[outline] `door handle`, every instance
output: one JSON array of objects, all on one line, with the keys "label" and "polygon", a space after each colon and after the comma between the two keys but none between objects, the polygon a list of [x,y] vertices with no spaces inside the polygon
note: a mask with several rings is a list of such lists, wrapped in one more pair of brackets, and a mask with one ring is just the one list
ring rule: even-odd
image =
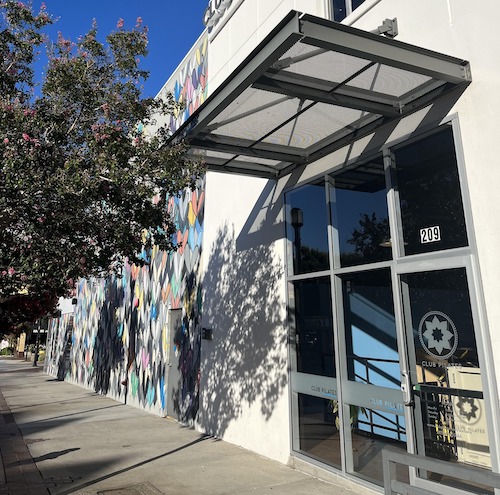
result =
[{"label": "door handle", "polygon": [[406,406],[413,406],[413,397],[411,383],[410,375],[406,370],[401,373],[402,377],[401,384],[401,390],[403,394],[403,404]]}]

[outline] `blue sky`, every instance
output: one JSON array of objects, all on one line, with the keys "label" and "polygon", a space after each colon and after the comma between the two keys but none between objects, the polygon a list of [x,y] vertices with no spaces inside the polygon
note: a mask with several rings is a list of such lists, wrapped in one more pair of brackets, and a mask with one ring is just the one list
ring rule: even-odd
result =
[{"label": "blue sky", "polygon": [[[103,37],[115,28],[119,18],[123,18],[126,27],[134,27],[137,17],[142,17],[144,24],[149,27],[149,54],[142,67],[150,71],[150,77],[144,87],[144,96],[155,96],[202,32],[204,28],[202,20],[204,12],[208,4],[208,0],[144,0],[140,1],[124,0],[45,0],[48,13],[59,19],[50,32],[57,36],[57,31],[61,31],[65,38],[69,38],[74,41],[91,27],[93,18],[97,20],[99,31]],[[33,0],[33,9],[38,12],[42,0]]]}]

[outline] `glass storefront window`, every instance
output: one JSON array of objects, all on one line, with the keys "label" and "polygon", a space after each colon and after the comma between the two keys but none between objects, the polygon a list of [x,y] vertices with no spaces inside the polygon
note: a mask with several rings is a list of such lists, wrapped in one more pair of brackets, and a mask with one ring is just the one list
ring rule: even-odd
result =
[{"label": "glass storefront window", "polygon": [[342,173],[332,176],[334,187],[331,191],[330,201],[334,226],[338,233],[340,264],[343,267],[389,260],[392,256],[390,237],[384,167],[382,157]]},{"label": "glass storefront window", "polygon": [[295,335],[297,362],[297,371],[308,374],[335,377],[335,361],[333,339],[333,329],[330,279],[326,277],[294,282],[295,315],[296,325]]},{"label": "glass storefront window", "polygon": [[[388,446],[392,448],[399,448],[406,453],[406,428],[404,416],[353,405],[348,405],[350,416],[349,421],[351,433],[352,449],[352,471],[361,477],[381,485],[383,484],[382,456],[382,449]],[[402,466],[398,466],[398,479],[408,481],[408,470]]]},{"label": "glass storefront window", "polygon": [[423,139],[395,150],[394,155],[396,171],[397,187],[399,194],[403,234],[404,254],[409,255],[466,246],[468,244],[463,206],[452,130],[449,126]]},{"label": "glass storefront window", "polygon": [[[468,245],[465,216],[452,126],[445,125],[419,139],[395,146],[330,174],[325,183],[304,186],[286,194],[288,255],[289,305],[293,325],[291,333],[292,364],[291,383],[297,401],[294,405],[294,449],[325,463],[379,485],[383,483],[382,451],[386,446],[407,449],[407,440],[419,455],[491,469],[486,409],[473,317],[474,302],[470,298],[467,279],[472,269],[464,260]],[[464,486],[462,481],[448,477],[440,482],[450,486]],[[397,479],[408,480],[408,469],[399,465]],[[339,2],[348,12],[362,2]],[[432,480],[435,474],[429,471],[416,473],[421,479]],[[425,254],[425,272],[421,271],[423,259],[416,254]],[[475,493],[489,493],[472,484]]]},{"label": "glass storefront window", "polygon": [[299,394],[298,398],[299,404],[299,422],[300,450],[312,457],[340,469],[341,465],[341,455],[338,412],[338,405],[337,401],[315,397],[303,394]]},{"label": "glass storefront window", "polygon": [[287,268],[293,270],[293,274],[300,274],[328,270],[329,266],[329,255],[327,231],[327,226],[329,222],[326,201],[325,185],[322,183],[318,185],[308,185],[287,193],[285,199],[287,206],[286,230],[288,243],[288,258],[293,260],[293,264]]},{"label": "glass storefront window", "polygon": [[344,308],[344,325],[345,331],[347,374],[348,380],[365,384],[400,389],[400,373],[398,348],[390,273],[388,269],[349,274],[342,276],[342,288]]}]

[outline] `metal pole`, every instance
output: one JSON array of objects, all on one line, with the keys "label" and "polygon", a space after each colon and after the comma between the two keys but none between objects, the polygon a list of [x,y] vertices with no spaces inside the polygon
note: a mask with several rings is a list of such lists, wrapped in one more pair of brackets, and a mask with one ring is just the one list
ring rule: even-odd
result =
[{"label": "metal pole", "polygon": [[33,366],[36,367],[37,365],[38,356],[39,352],[40,334],[41,329],[39,325],[37,332],[35,347],[35,351],[34,356]]}]

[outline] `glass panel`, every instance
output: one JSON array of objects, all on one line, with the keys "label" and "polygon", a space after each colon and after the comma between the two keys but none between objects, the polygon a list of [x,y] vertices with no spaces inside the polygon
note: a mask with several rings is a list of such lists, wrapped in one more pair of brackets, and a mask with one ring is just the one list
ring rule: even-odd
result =
[{"label": "glass panel", "polygon": [[330,400],[299,394],[299,422],[300,450],[312,457],[338,468],[341,467],[341,456],[338,413],[338,404],[336,400]]},{"label": "glass panel", "polygon": [[344,309],[344,317],[347,365],[347,374],[348,380],[377,386],[400,389],[400,369],[390,272],[388,269],[384,269],[345,275],[341,277]]},{"label": "glass panel", "polygon": [[360,6],[365,0],[333,0],[334,20],[338,22],[342,21],[347,15],[347,11],[346,4],[347,2],[351,2],[351,12]]},{"label": "glass panel", "polygon": [[334,21],[340,22],[341,21],[346,17],[346,0],[333,0]]},{"label": "glass panel", "polygon": [[402,277],[407,323],[411,328],[415,355],[416,409],[417,418],[420,422],[420,448],[430,457],[487,468],[491,468],[486,414],[478,355],[465,268],[409,274]]},{"label": "glass panel", "polygon": [[[383,486],[382,449],[387,446],[394,448],[400,448],[402,452],[406,452],[406,429],[404,416],[397,415],[349,404],[345,409],[349,412],[349,420],[352,442],[352,458],[353,470],[358,476]],[[408,471],[405,466],[397,465],[397,478],[408,482]]]},{"label": "glass panel", "polygon": [[297,372],[326,376],[335,377],[335,360],[333,342],[331,291],[330,279],[326,277],[321,278],[294,282],[296,337]]},{"label": "glass panel", "polygon": [[285,199],[287,206],[287,219],[286,228],[288,243],[288,259],[293,258],[293,264],[288,264],[289,273],[293,267],[293,274],[307,273],[329,269],[329,254],[327,233],[328,217],[324,183],[314,185],[308,185],[286,194]]},{"label": "glass panel", "polygon": [[446,128],[422,140],[395,151],[396,173],[399,193],[404,241],[404,251],[407,255],[466,246],[468,242],[467,238],[456,156],[451,127]]},{"label": "glass panel", "polygon": [[347,456],[352,455],[351,462],[347,461],[348,470],[375,483],[382,484],[382,448],[389,444],[406,448],[406,431],[400,384],[400,370],[390,270],[385,269],[341,275],[344,316],[344,329],[345,335],[347,379],[342,381],[344,399],[348,405],[344,406],[345,422],[352,436],[346,438]]},{"label": "glass panel", "polygon": [[332,214],[338,234],[341,267],[388,260],[392,257],[390,238],[383,159],[378,159],[337,175],[332,175],[335,187],[332,191],[331,200]]},{"label": "glass panel", "polygon": [[352,0],[352,10],[354,10],[360,6],[365,0]]}]

